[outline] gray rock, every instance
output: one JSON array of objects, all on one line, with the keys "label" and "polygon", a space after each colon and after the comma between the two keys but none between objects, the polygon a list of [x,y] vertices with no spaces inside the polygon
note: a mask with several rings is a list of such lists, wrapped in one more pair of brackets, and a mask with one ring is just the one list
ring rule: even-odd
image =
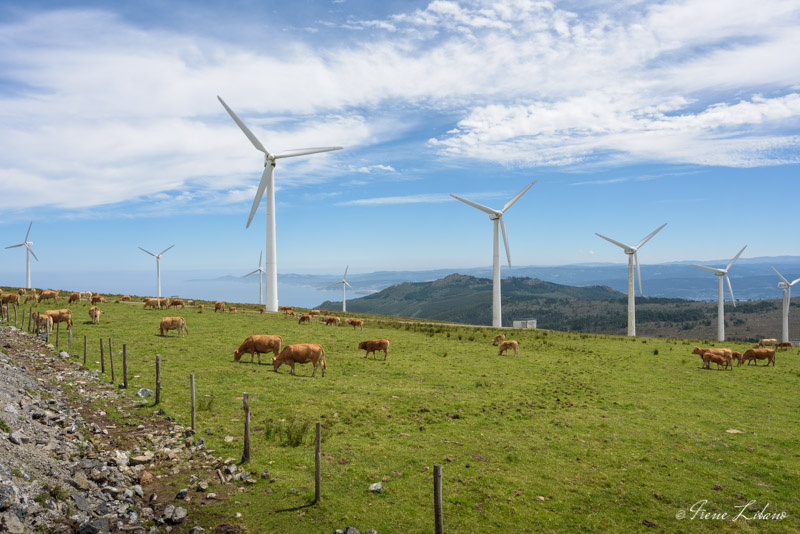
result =
[{"label": "gray rock", "polygon": [[154,395],[154,391],[151,390],[147,388],[140,388],[137,392],[137,396],[144,398],[146,398],[150,397]]},{"label": "gray rock", "polygon": [[20,431],[18,430],[13,432],[9,435],[9,439],[13,444],[18,445],[28,444],[31,440]]},{"label": "gray rock", "polygon": [[360,534],[360,532],[357,528],[349,526],[345,528],[345,534]]},{"label": "gray rock", "polygon": [[382,493],[382,484],[381,482],[377,482],[375,483],[370,485],[369,490],[370,491],[374,493],[378,493],[378,494]]},{"label": "gray rock", "polygon": [[108,518],[104,517],[98,517],[80,526],[79,534],[102,534],[110,532],[111,524]]},{"label": "gray rock", "polygon": [[184,488],[184,489],[179,490],[175,498],[181,500],[187,499],[186,498],[188,494],[188,489]]},{"label": "gray rock", "polygon": [[0,515],[0,531],[9,534],[24,534],[24,526],[15,513],[12,512],[8,512]]},{"label": "gray rock", "polygon": [[0,511],[4,511],[13,505],[16,498],[16,493],[14,489],[11,485],[7,484],[0,484]]},{"label": "gray rock", "polygon": [[131,488],[136,495],[140,498],[144,498],[144,494],[142,486],[137,484],[137,485],[132,486]]},{"label": "gray rock", "polygon": [[195,526],[189,532],[189,534],[205,534],[205,531],[203,527]]},{"label": "gray rock", "polygon": [[372,529],[367,529],[365,532],[365,534],[378,534],[378,532],[376,530]]},{"label": "gray rock", "polygon": [[132,466],[151,463],[154,458],[154,453],[151,451],[146,451],[141,455],[129,458],[129,465]]},{"label": "gray rock", "polygon": [[66,359],[70,358],[70,354],[65,351],[61,351],[59,354],[60,357]]},{"label": "gray rock", "polygon": [[71,497],[75,503],[77,509],[83,512],[88,512],[90,508],[88,501],[81,493],[72,493]]},{"label": "gray rock", "polygon": [[187,510],[181,506],[175,508],[173,513],[171,517],[171,522],[174,524],[179,524],[183,522],[186,518],[188,514]]}]

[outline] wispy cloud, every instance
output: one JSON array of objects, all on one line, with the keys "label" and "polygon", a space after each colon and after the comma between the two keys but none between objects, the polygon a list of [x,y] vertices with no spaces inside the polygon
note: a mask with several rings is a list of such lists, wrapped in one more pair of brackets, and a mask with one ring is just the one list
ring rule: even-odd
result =
[{"label": "wispy cloud", "polygon": [[417,195],[395,196],[359,199],[341,202],[336,205],[342,206],[375,206],[405,204],[426,204],[447,202],[453,200],[448,194],[419,194]]}]

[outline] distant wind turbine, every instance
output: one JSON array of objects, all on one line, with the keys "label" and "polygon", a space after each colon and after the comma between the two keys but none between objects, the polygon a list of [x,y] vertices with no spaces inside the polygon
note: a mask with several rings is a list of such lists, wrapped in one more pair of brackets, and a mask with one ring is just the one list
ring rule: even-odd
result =
[{"label": "distant wind turbine", "polygon": [[501,294],[500,259],[499,244],[499,232],[498,227],[502,228],[503,239],[505,247],[509,268],[511,267],[510,254],[506,229],[502,216],[521,196],[538,181],[534,180],[521,191],[505,204],[501,210],[495,210],[455,195],[451,194],[452,197],[473,207],[488,214],[493,223],[493,288],[492,311],[492,325],[497,328],[502,327]]},{"label": "distant wind turbine", "polygon": [[636,276],[639,282],[640,295],[643,295],[640,267],[638,257],[638,249],[665,227],[667,222],[641,240],[637,245],[633,246],[626,245],[598,233],[596,235],[622,248],[625,254],[628,255],[628,336],[636,336],[635,319],[635,301],[634,272],[633,268],[635,262],[636,270]]},{"label": "distant wind turbine", "polygon": [[343,294],[342,301],[342,312],[346,312],[346,287],[353,289],[351,285],[346,281],[346,277],[348,269],[349,269],[349,265],[347,265],[342,280],[338,282],[331,284],[326,287],[332,287],[337,285],[341,283],[342,285],[342,290]]},{"label": "distant wind turbine", "polygon": [[328,147],[293,149],[274,154],[269,152],[227,104],[218,96],[220,102],[256,149],[265,154],[264,170],[251,210],[246,227],[249,227],[252,220],[266,189],[266,270],[267,276],[266,307],[268,311],[278,311],[277,281],[277,265],[275,216],[274,179],[275,166],[278,159],[338,150],[343,147]]},{"label": "distant wind turbine", "polygon": [[724,322],[724,302],[723,279],[726,279],[734,307],[737,305],[734,297],[730,280],[728,276],[728,271],[746,248],[746,244],[739,252],[727,265],[725,269],[719,269],[701,265],[693,264],[696,267],[713,272],[718,278],[718,341],[725,341]]},{"label": "distant wind turbine", "polygon": [[161,298],[161,290],[160,267],[160,260],[163,254],[176,245],[173,244],[158,254],[154,254],[151,252],[141,247],[137,247],[141,250],[152,256],[156,258],[157,266],[157,297]]},{"label": "distant wind turbine", "polygon": [[782,342],[789,342],[789,324],[788,320],[791,296],[791,287],[800,281],[800,278],[793,281],[791,283],[785,278],[773,267],[772,267],[781,280],[777,286],[783,290],[783,301],[782,324]]},{"label": "distant wind turbine", "polygon": [[260,254],[258,268],[243,276],[244,277],[250,276],[256,273],[259,273],[259,304],[263,306],[263,274],[265,270],[262,266],[263,251],[261,251]]},{"label": "distant wind turbine", "polygon": [[5,247],[6,249],[15,248],[23,246],[26,248],[26,288],[31,289],[31,281],[30,258],[32,255],[37,262],[39,261],[32,249],[33,243],[27,240],[29,236],[32,224],[32,221],[31,221],[24,240],[22,243],[9,246]]}]

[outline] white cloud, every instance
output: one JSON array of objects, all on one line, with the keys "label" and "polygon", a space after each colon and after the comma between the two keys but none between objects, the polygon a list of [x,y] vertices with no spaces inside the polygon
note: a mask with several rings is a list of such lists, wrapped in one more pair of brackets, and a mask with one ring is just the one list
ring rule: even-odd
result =
[{"label": "white cloud", "polygon": [[410,204],[419,204],[442,203],[453,199],[447,194],[417,194],[419,195],[396,196],[360,199],[342,202],[336,204],[342,206],[378,206],[387,205]]}]

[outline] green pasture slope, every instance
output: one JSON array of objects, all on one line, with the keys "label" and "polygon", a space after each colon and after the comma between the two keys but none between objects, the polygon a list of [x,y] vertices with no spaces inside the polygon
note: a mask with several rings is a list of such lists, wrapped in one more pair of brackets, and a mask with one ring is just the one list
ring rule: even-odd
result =
[{"label": "green pasture slope", "polygon": [[[443,464],[444,525],[447,532],[800,532],[800,355],[779,351],[775,367],[747,366],[728,371],[700,369],[700,357],[690,354],[694,345],[719,343],[536,331],[504,331],[521,344],[520,357],[500,356],[491,344],[496,329],[407,323],[395,318],[367,316],[363,333],[348,326],[301,325],[278,314],[259,315],[254,305],[237,314],[172,310],[143,310],[140,303],[106,303],[100,325],[90,324],[86,304],[72,305],[76,317],[73,353],[81,352],[83,335],[89,336],[89,367],[99,369],[99,338],[113,337],[117,382],[121,382],[121,344],[128,346],[131,395],[140,387],[155,388],[154,355],[162,354],[163,408],[182,425],[190,422],[189,374],[195,373],[199,400],[207,408],[197,413],[199,434],[218,457],[242,458],[242,392],[250,394],[253,458],[245,468],[259,474],[267,467],[275,482],[261,480],[221,502],[200,506],[200,496],[189,502],[191,522],[172,532],[186,532],[194,520],[207,529],[224,521],[241,524],[251,532],[326,533],[350,525],[384,534],[433,532],[433,463]],[[298,376],[290,376],[285,366],[276,375],[269,364],[233,363],[232,352],[248,334],[280,334],[286,343],[313,342],[324,345],[328,366],[326,376],[311,377],[311,365],[298,366]],[[323,425],[322,502],[310,507],[314,494],[313,422]],[[392,341],[388,361],[368,359],[356,348],[360,340],[385,337]],[[190,335],[183,339],[157,335],[160,316],[184,315]],[[309,427],[298,447],[287,444],[287,434],[307,422]],[[706,513],[729,514],[727,519],[697,516],[690,509],[701,500]],[[764,508],[784,519],[754,519]],[[383,480],[383,494],[370,493],[368,486]],[[743,351],[748,345],[725,344]],[[744,507],[744,517],[731,520]]]}]

